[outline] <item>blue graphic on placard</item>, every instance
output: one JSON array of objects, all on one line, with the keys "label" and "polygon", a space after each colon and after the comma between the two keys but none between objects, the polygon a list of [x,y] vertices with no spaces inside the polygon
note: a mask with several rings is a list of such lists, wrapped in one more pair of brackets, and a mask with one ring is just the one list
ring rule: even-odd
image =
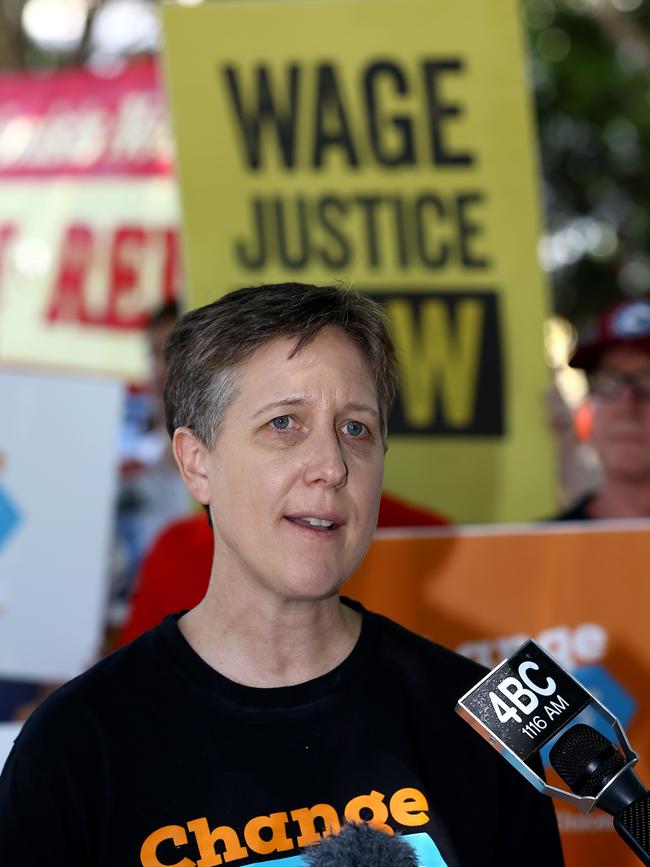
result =
[{"label": "blue graphic on placard", "polygon": [[[415,851],[420,867],[448,867],[447,863],[442,857],[436,845],[429,835],[425,833],[414,833],[416,834],[401,835],[401,839],[409,843]],[[248,867],[305,867],[305,862],[301,856],[291,856],[287,857],[251,864]]]},{"label": "blue graphic on placard", "polygon": [[[637,707],[637,702],[615,679],[603,666],[580,666],[572,672],[575,678],[603,705],[618,719],[624,729],[630,724]],[[613,730],[593,708],[588,708],[579,715],[579,721],[596,729],[609,739],[613,739]],[[541,750],[541,757],[545,767],[550,767],[549,756],[551,744]]]},{"label": "blue graphic on placard", "polygon": [[615,679],[603,666],[584,666],[575,670],[574,675],[613,715],[617,717],[624,728],[630,724],[637,707],[637,702]]},{"label": "blue graphic on placard", "polygon": [[0,550],[4,546],[19,524],[21,519],[21,514],[0,485]]}]

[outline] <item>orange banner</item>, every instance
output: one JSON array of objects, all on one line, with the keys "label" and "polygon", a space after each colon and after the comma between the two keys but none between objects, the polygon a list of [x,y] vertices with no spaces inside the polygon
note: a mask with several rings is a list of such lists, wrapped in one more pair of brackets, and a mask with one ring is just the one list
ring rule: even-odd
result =
[{"label": "orange banner", "polygon": [[[638,773],[647,785],[650,781],[650,644],[645,631],[650,598],[647,570],[650,559],[650,522],[615,523],[576,529],[576,525],[516,528],[436,530],[412,531],[408,537],[398,531],[381,531],[360,568],[343,590],[371,609],[493,668],[529,636],[538,640],[620,719],[639,758]],[[612,829],[612,818],[598,810],[585,816],[567,804],[556,804],[567,867],[635,867],[639,863]]]}]

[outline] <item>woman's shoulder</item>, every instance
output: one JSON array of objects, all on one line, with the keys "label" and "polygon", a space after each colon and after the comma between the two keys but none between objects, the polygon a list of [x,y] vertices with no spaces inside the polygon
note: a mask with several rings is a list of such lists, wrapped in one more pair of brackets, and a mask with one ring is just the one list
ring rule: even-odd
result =
[{"label": "woman's shoulder", "polygon": [[483,666],[426,636],[415,632],[387,616],[364,609],[364,616],[367,620],[368,627],[374,635],[375,651],[381,659],[381,665],[388,670],[399,669],[406,678],[417,678],[429,682],[435,682],[438,689],[446,685],[459,696],[484,677],[487,671]]}]

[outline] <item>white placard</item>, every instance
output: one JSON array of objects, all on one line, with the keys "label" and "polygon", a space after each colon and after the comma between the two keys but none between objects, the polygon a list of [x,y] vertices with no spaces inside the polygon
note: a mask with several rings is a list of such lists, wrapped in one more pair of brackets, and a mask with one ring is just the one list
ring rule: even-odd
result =
[{"label": "white placard", "polygon": [[28,372],[0,371],[0,646],[0,677],[47,681],[65,680],[83,670],[95,660],[102,630],[117,476],[117,442],[123,390],[118,380]]}]

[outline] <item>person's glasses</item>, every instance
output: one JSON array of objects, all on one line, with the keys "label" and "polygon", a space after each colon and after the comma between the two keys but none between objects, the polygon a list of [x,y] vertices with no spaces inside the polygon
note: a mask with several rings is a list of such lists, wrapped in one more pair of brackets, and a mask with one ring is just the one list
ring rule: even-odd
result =
[{"label": "person's glasses", "polygon": [[635,398],[639,400],[650,400],[650,369],[641,373],[629,374],[614,370],[601,369],[589,374],[589,386],[592,394],[606,399],[614,399],[619,397],[625,385],[629,386]]}]

